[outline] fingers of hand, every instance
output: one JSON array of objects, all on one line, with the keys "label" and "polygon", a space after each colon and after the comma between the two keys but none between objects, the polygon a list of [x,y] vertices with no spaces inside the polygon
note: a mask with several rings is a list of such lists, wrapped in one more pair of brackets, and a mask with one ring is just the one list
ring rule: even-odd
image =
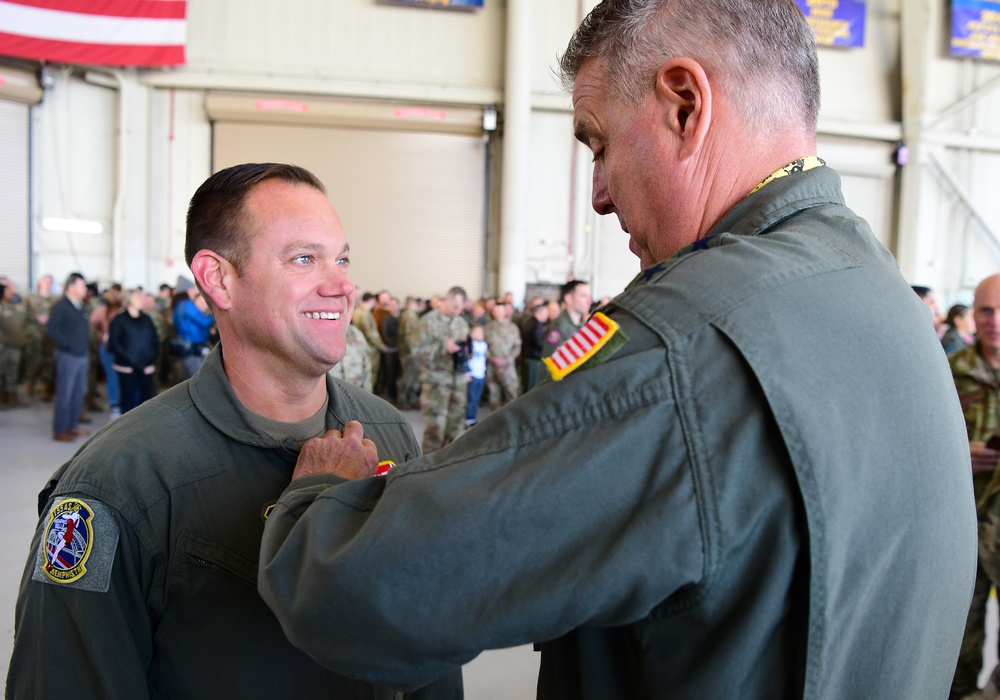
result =
[{"label": "fingers of hand", "polygon": [[358,421],[350,421],[344,426],[343,437],[346,440],[361,442],[363,439],[363,427]]},{"label": "fingers of hand", "polygon": [[373,475],[378,468],[378,457],[376,445],[364,436],[363,426],[354,420],[345,425],[343,431],[332,429],[327,431],[322,438],[314,438],[305,442],[302,447],[293,475],[293,479],[313,474],[330,473],[349,479],[365,478]]}]

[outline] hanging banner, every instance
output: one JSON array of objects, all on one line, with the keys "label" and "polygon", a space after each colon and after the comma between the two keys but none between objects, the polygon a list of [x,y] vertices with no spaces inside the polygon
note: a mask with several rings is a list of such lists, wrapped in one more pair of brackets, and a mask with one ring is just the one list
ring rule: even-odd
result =
[{"label": "hanging banner", "polygon": [[484,0],[377,0],[383,4],[387,4],[404,5],[418,7],[429,7],[449,9],[461,9],[465,10],[480,9],[484,6]]},{"label": "hanging banner", "polygon": [[795,0],[803,12],[816,37],[817,46],[848,47],[860,47],[864,45],[866,2],[862,0]]},{"label": "hanging banner", "polygon": [[0,0],[0,55],[61,63],[151,67],[179,65],[185,63],[186,23],[186,0]]},{"label": "hanging banner", "polygon": [[952,28],[950,44],[951,55],[967,57],[989,60],[1000,60],[1000,2],[981,0],[952,0]]}]

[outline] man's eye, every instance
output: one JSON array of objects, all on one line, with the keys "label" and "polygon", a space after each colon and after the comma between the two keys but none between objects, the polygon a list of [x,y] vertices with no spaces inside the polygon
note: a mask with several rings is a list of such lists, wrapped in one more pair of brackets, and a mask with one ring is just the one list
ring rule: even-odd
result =
[{"label": "man's eye", "polygon": [[593,155],[592,162],[596,162],[600,159],[602,159],[604,154],[604,150],[602,148],[601,150],[597,150],[593,152]]},{"label": "man's eye", "polygon": [[311,262],[313,258],[311,255],[301,255],[293,258],[293,262],[297,264],[301,264],[303,265],[307,264]]},{"label": "man's eye", "polygon": [[337,259],[337,265],[344,267],[349,267],[350,263],[350,259],[347,257],[342,257]]}]

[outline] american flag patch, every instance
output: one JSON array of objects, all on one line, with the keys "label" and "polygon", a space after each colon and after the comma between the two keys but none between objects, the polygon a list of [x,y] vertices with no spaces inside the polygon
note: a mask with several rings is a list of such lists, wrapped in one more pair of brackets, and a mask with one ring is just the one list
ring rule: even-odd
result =
[{"label": "american flag patch", "polygon": [[551,356],[544,358],[544,362],[548,368],[553,380],[559,380],[576,369],[596,354],[615,334],[619,329],[619,325],[603,313],[597,312],[572,336],[563,343]]}]

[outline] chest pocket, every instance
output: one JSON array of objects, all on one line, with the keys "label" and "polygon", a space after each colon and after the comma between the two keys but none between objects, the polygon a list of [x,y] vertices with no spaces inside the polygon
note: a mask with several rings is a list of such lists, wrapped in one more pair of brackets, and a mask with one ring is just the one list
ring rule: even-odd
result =
[{"label": "chest pocket", "polygon": [[212,578],[225,577],[244,583],[256,588],[257,584],[258,562],[237,553],[222,545],[184,529],[178,537],[177,546],[176,573],[183,578],[199,579],[205,576]]}]

